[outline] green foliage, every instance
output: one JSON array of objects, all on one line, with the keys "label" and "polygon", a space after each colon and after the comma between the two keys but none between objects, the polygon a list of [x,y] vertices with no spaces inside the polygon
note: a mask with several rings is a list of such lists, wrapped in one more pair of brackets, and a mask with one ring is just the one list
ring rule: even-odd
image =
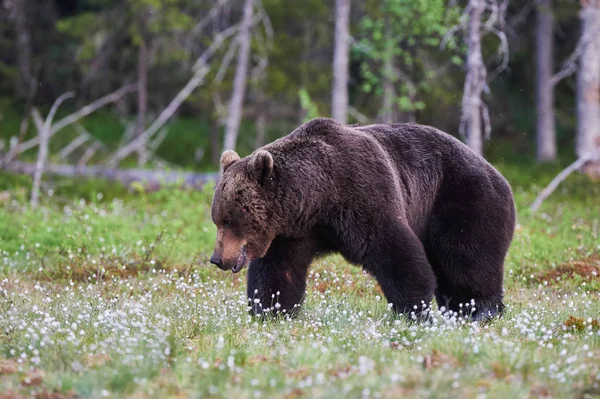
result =
[{"label": "green foliage", "polygon": [[[366,56],[361,64],[361,73],[365,80],[361,88],[367,93],[381,94],[384,80],[390,81],[397,89],[395,102],[399,109],[405,111],[421,110],[425,108],[425,103],[419,99],[421,93],[432,90],[434,82],[438,79],[440,66],[435,64],[446,62],[439,60],[439,49],[442,38],[457,21],[459,10],[454,7],[449,7],[444,0],[423,0],[414,1],[404,0],[384,0],[378,8],[371,8],[372,12],[362,18],[360,26],[362,40],[358,46],[360,51],[364,52]],[[445,47],[449,50],[441,56],[450,57],[453,63],[460,63],[460,58],[450,52],[456,48],[455,41],[451,38]]]},{"label": "green foliage", "polygon": [[131,58],[127,61],[132,65],[137,62],[133,57],[137,48],[143,44],[147,47],[147,54],[154,54],[154,58],[148,56],[148,61],[158,65],[185,60],[189,57],[188,53],[182,49],[180,36],[190,31],[194,24],[194,19],[189,15],[185,11],[189,2],[185,0],[170,0],[166,1],[150,0],[134,0],[123,2],[113,0],[99,3],[101,7],[56,21],[56,30],[72,38],[77,45],[76,58],[84,73],[90,71],[100,57],[106,57],[113,47],[119,44],[120,48],[119,58],[131,53]]},{"label": "green foliage", "polygon": [[269,54],[269,65],[265,83],[265,92],[276,101],[282,101],[287,105],[296,106],[299,101],[298,90],[303,88],[313,96],[313,101],[322,109],[329,108],[331,84],[331,59],[330,55],[333,36],[330,5],[325,2],[317,0],[308,0],[294,3],[293,8],[294,12],[290,12],[289,2],[285,0],[263,0],[264,6],[273,26],[274,36],[274,46]]},{"label": "green foliage", "polygon": [[318,111],[317,107],[310,97],[309,93],[304,88],[300,88],[298,92],[299,97],[301,106],[305,113],[304,122],[308,121],[308,120],[316,118],[318,115]]}]

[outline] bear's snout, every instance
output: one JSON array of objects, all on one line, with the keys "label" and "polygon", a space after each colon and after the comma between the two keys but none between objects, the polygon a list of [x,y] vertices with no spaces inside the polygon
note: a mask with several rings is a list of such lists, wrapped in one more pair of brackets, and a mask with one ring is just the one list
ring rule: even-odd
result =
[{"label": "bear's snout", "polygon": [[220,268],[220,269],[225,270],[223,266],[223,258],[215,253],[214,252],[210,259],[210,263],[211,263],[215,265]]}]

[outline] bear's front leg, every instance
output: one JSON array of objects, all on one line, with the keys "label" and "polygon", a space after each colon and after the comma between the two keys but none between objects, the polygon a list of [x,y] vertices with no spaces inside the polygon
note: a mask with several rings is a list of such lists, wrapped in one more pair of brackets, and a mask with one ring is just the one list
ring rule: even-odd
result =
[{"label": "bear's front leg", "polygon": [[413,311],[417,317],[426,316],[422,313],[428,309],[432,300],[436,286],[436,279],[432,268],[427,259],[425,251],[421,242],[408,226],[404,226],[400,224],[390,224],[380,231],[379,239],[371,242],[364,267],[374,275],[388,301],[396,312],[409,316]]},{"label": "bear's front leg", "polygon": [[277,237],[271,244],[266,254],[263,258],[252,261],[249,266],[247,282],[247,294],[251,311],[255,315],[262,315],[282,313],[294,313],[301,304],[304,298],[308,269],[318,249],[316,240],[311,238],[292,239]]}]

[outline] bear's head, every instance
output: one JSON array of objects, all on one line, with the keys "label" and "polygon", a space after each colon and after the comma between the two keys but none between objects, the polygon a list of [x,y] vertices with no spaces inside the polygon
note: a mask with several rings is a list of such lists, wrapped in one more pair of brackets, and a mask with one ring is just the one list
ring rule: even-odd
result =
[{"label": "bear's head", "polygon": [[271,153],[265,150],[259,150],[246,158],[240,159],[239,155],[233,151],[227,150],[221,155],[222,176],[216,188],[213,199],[211,213],[212,219],[217,228],[217,237],[215,249],[210,261],[223,270],[232,270],[235,274],[241,270],[253,260],[264,256],[275,236],[273,224],[269,217],[272,207],[270,199],[270,190],[266,187],[272,178],[274,161]]}]

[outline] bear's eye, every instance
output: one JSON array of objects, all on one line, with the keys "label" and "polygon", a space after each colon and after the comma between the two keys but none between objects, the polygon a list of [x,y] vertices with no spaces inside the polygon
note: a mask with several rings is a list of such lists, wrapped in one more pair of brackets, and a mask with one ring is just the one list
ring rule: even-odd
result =
[{"label": "bear's eye", "polygon": [[231,220],[227,219],[226,218],[223,222],[223,225],[227,227],[230,227],[232,223]]}]

